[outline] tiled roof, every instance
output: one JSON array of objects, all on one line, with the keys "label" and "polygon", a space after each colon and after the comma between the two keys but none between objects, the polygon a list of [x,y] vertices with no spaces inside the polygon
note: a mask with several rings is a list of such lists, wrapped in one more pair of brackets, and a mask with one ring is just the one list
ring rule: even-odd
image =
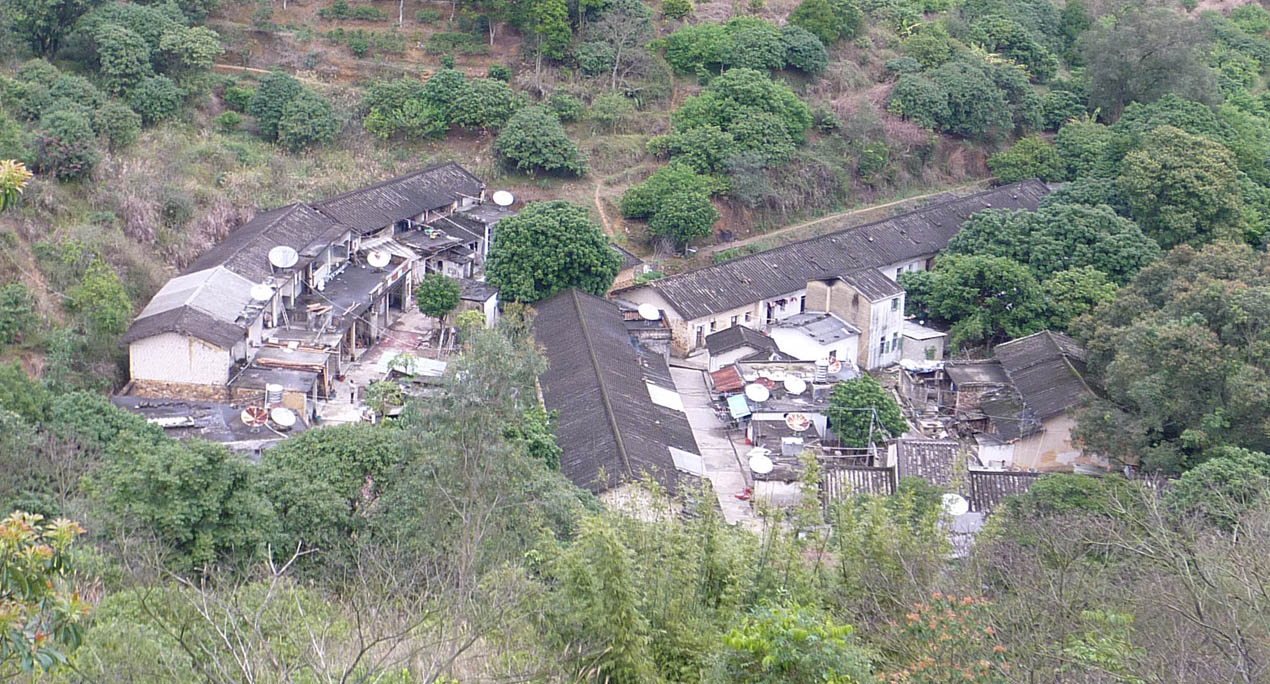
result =
[{"label": "tiled roof", "polygon": [[999,360],[1026,407],[1040,420],[1059,414],[1076,405],[1092,392],[1083,377],[1085,373],[1085,353],[1074,340],[1064,334],[1048,331],[1044,331],[998,345],[993,351],[993,356]]},{"label": "tiled roof", "polygon": [[1040,181],[1025,181],[938,203],[874,223],[844,229],[725,262],[623,289],[646,286],[657,292],[685,319],[694,319],[802,290],[808,280],[833,277],[864,267],[877,268],[936,253],[943,249],[971,215],[988,208],[1033,210],[1050,190]]},{"label": "tiled roof", "polygon": [[748,347],[757,351],[762,350],[771,351],[776,349],[776,344],[771,338],[761,332],[743,325],[734,325],[704,337],[709,354],[715,355],[722,354],[743,347]]},{"label": "tiled roof", "polygon": [[948,487],[953,479],[956,460],[959,450],[959,442],[948,440],[932,440],[902,439],[896,442],[898,475],[902,477],[918,477],[940,486]]},{"label": "tiled roof", "polygon": [[[546,409],[557,412],[554,428],[562,452],[561,471],[577,485],[599,493],[648,474],[672,492],[680,483],[670,448],[699,454],[684,412],[653,402],[652,391],[668,392],[670,374],[661,355],[637,352],[615,304],[571,288],[536,304],[534,332],[549,365],[540,378]],[[650,383],[659,389],[650,391]]]},{"label": "tiled roof", "polygon": [[485,187],[484,183],[458,164],[451,162],[427,168],[365,187],[316,203],[315,209],[360,232],[373,231],[427,211],[447,207],[463,197],[477,197]]},{"label": "tiled roof", "polygon": [[192,273],[221,265],[254,283],[260,283],[275,272],[268,260],[269,251],[279,245],[289,246],[301,253],[301,266],[348,230],[305,204],[294,204],[261,213],[233,231],[204,254],[186,269],[185,273]]},{"label": "tiled roof", "polygon": [[883,495],[891,495],[895,493],[897,485],[896,472],[894,468],[861,466],[839,465],[826,463],[821,481],[821,486],[825,502],[831,502],[860,494]]},{"label": "tiled roof", "polygon": [[174,332],[197,338],[223,348],[228,348],[244,338],[247,323],[239,319],[251,300],[249,292],[253,282],[220,265],[179,276],[168,281],[154,296],[122,337],[122,342],[127,343],[164,333]]},{"label": "tiled roof", "polygon": [[875,267],[867,267],[854,270],[838,277],[844,282],[851,286],[870,302],[876,302],[903,294],[904,290],[895,281],[879,272]]},{"label": "tiled roof", "polygon": [[969,481],[971,512],[990,512],[1009,496],[1025,493],[1030,489],[1040,474],[1036,473],[999,471],[969,470]]}]

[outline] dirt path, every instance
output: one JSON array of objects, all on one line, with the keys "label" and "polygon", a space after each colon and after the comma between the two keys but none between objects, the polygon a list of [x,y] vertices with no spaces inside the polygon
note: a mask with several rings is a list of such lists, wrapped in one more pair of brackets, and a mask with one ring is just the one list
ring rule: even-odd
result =
[{"label": "dirt path", "polygon": [[871,212],[906,203],[917,202],[928,198],[981,186],[985,181],[981,180],[920,195],[908,197],[888,202],[831,214],[805,222],[784,227],[777,230],[752,236],[741,240],[700,248],[699,253],[707,257],[721,251],[747,245],[771,238],[789,234],[819,224]]},{"label": "dirt path", "polygon": [[594,186],[594,202],[596,207],[604,230],[606,234],[611,237],[615,236],[614,232],[610,223],[600,195],[600,189],[605,179],[597,179]]},{"label": "dirt path", "polygon": [[[217,63],[213,65],[213,70],[224,73],[246,73],[266,76],[273,72],[270,70],[252,67],[223,64]],[[317,80],[298,76],[294,74],[290,74],[298,80],[315,85],[324,86],[330,84]]]}]

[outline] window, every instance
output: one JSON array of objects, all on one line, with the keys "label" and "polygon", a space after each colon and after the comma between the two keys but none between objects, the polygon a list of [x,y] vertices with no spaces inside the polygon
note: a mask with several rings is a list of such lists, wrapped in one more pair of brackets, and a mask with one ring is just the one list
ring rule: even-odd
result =
[{"label": "window", "polygon": [[899,332],[893,333],[891,347],[893,351],[897,352],[902,349],[902,342],[899,336]]},{"label": "window", "polygon": [[715,332],[717,329],[717,324],[715,320],[711,320],[709,324],[709,328],[710,332]]},{"label": "window", "polygon": [[897,311],[899,306],[899,299],[900,298],[896,297],[891,299],[891,311]]},{"label": "window", "polygon": [[730,320],[730,326],[735,327],[738,323],[739,317],[737,316],[732,316]]},{"label": "window", "polygon": [[744,314],[744,322],[749,323],[752,321],[752,314],[751,312],[747,312],[745,313]]},{"label": "window", "polygon": [[879,353],[883,355],[887,353],[887,341],[885,336],[880,338]]}]

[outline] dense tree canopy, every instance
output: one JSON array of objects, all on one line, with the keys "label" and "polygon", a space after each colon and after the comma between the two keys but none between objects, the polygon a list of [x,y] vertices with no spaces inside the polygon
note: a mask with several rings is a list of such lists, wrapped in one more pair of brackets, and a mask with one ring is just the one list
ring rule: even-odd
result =
[{"label": "dense tree canopy", "polygon": [[862,375],[854,379],[836,384],[830,395],[830,404],[826,412],[830,427],[845,446],[863,449],[871,444],[879,444],[903,434],[908,428],[898,405],[892,395],[870,376]]},{"label": "dense tree canopy", "polygon": [[546,107],[535,106],[522,109],[513,115],[495,141],[494,147],[498,154],[512,167],[532,174],[538,172],[578,176],[586,173],[587,164],[573,141],[569,138],[555,113]]},{"label": "dense tree canopy", "polygon": [[415,300],[421,312],[431,317],[442,320],[459,305],[460,301],[461,288],[459,282],[440,273],[433,273],[426,275],[415,288]]},{"label": "dense tree canopy", "polygon": [[609,245],[600,227],[592,220],[587,209],[561,201],[531,203],[516,216],[499,222],[499,238],[491,252],[486,267],[488,280],[499,288],[500,300],[529,303],[536,302],[564,289],[575,287],[596,295],[604,295],[611,286],[621,264],[621,257]]},{"label": "dense tree canopy", "polygon": [[1045,327],[1045,304],[1042,290],[1034,274],[1026,267],[1006,257],[953,255],[938,258],[934,270],[910,272],[900,275],[900,283],[908,291],[907,304],[910,313],[950,324],[950,343],[954,346],[991,345],[1038,331]]}]

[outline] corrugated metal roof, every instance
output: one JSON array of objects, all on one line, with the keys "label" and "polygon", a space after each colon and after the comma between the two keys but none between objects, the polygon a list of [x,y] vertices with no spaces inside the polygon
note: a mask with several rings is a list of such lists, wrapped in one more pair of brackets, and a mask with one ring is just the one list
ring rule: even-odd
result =
[{"label": "corrugated metal roof", "polygon": [[663,388],[670,374],[661,355],[639,351],[633,343],[615,304],[571,288],[536,304],[535,338],[544,350],[549,366],[540,378],[546,409],[557,412],[554,428],[562,452],[561,471],[577,485],[599,493],[648,474],[672,492],[678,488],[679,476],[670,448],[700,454],[684,412],[653,403],[647,382]]},{"label": "corrugated metal roof", "polygon": [[895,281],[879,272],[875,267],[866,267],[841,275],[840,279],[855,289],[864,297],[872,302],[888,299],[904,293],[903,289]]},{"label": "corrugated metal roof", "polygon": [[969,476],[971,512],[990,512],[1009,496],[1026,493],[1039,477],[1039,473],[969,470]]},{"label": "corrugated metal roof", "polygon": [[1084,380],[1085,366],[1085,352],[1071,337],[1051,331],[1044,331],[998,345],[993,351],[993,356],[998,359],[1025,404],[1038,418],[1043,419],[1059,414],[1076,405],[1092,392]]},{"label": "corrugated metal roof", "polygon": [[622,289],[618,292],[646,286],[657,292],[686,319],[695,319],[801,290],[809,280],[833,277],[861,268],[877,268],[936,253],[944,248],[970,215],[989,208],[1034,210],[1049,190],[1046,185],[1038,181],[1025,181],[938,203],[874,223],[844,229],[718,264]]},{"label": "corrugated metal roof", "polygon": [[226,348],[243,338],[247,323],[240,320],[240,316],[251,301],[249,294],[252,282],[222,266],[218,266],[176,277],[166,283],[141,312],[122,338],[125,343],[167,332],[179,332]]},{"label": "corrugated metal roof", "polygon": [[269,251],[279,245],[291,246],[301,254],[301,265],[310,261],[316,252],[309,248],[315,244],[324,249],[348,229],[304,204],[294,204],[260,213],[233,231],[188,267],[184,273],[192,273],[221,265],[257,284],[275,273],[268,260]]},{"label": "corrugated metal roof", "polygon": [[369,232],[391,225],[397,221],[451,205],[463,197],[478,197],[485,186],[483,182],[458,164],[451,162],[424,169],[388,180],[316,203],[315,208],[324,214],[360,232]]}]

